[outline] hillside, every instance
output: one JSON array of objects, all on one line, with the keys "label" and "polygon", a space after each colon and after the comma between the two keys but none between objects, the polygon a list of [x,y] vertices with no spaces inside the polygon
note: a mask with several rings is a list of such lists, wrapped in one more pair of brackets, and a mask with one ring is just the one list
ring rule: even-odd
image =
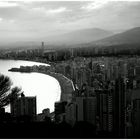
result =
[{"label": "hillside", "polygon": [[101,39],[106,38],[104,37],[108,37],[114,34],[112,33],[114,32],[103,30],[104,29],[94,28],[89,28],[91,29],[86,29],[78,30],[71,32],[67,33],[57,36],[50,37],[45,40],[49,42],[49,43],[51,42],[55,44],[62,44],[69,45],[78,44],[87,43]]},{"label": "hillside", "polygon": [[117,34],[110,37],[105,38],[94,42],[89,43],[91,44],[102,45],[104,46],[111,45],[113,45],[130,44],[128,45],[133,44],[140,44],[140,27],[137,27],[126,31],[122,33]]}]

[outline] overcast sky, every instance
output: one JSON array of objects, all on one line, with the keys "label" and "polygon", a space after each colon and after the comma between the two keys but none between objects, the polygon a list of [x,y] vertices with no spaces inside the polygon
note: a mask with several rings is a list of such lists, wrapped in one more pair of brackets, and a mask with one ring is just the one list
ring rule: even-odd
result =
[{"label": "overcast sky", "polygon": [[28,1],[9,1],[3,0],[5,1],[0,1],[0,41],[20,41],[18,40],[25,41],[25,40],[32,41],[37,40],[44,38],[48,36],[61,34],[66,32],[70,32],[74,30],[89,28],[101,28],[107,30],[111,30],[116,32],[121,31],[135,27],[140,26],[140,2],[136,1],[116,1],[104,0],[82,1]]}]

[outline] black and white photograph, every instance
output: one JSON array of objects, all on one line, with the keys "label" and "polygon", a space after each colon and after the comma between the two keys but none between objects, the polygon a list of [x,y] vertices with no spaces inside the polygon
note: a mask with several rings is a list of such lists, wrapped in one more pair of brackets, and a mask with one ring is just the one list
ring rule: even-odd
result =
[{"label": "black and white photograph", "polygon": [[5,139],[140,139],[140,0],[48,0],[0,0],[0,138]]}]

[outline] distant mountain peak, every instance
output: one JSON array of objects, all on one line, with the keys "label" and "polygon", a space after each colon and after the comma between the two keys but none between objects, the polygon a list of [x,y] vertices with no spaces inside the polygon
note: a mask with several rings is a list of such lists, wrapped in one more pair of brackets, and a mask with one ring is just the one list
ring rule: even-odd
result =
[{"label": "distant mountain peak", "polygon": [[138,44],[136,43],[140,44],[140,27],[136,27],[134,28],[133,28],[129,30],[125,31],[121,33],[116,34],[112,36],[99,40],[91,43],[91,44],[104,45],[110,45],[125,44]]}]

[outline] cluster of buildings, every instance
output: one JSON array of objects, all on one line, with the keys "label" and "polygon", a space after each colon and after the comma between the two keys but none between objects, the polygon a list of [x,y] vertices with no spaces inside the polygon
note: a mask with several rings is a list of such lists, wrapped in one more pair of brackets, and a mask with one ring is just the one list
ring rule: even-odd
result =
[{"label": "cluster of buildings", "polygon": [[5,59],[15,59],[20,60],[18,59],[25,60],[32,60],[42,62],[50,62],[48,61],[54,62],[70,60],[71,58],[82,57],[86,57],[111,56],[117,56],[122,55],[120,56],[131,55],[138,55],[140,54],[138,49],[135,45],[133,49],[131,45],[124,46],[126,45],[120,46],[122,45],[114,46],[106,46],[102,47],[94,44],[93,46],[92,46],[88,44],[84,45],[68,46],[63,45],[61,46],[50,45],[46,44],[43,42],[40,43],[35,45],[37,46],[28,47],[28,49],[23,48],[7,49],[8,50],[2,49],[0,52],[0,58]]},{"label": "cluster of buildings", "polygon": [[51,113],[49,108],[44,109],[43,108],[42,113],[37,114],[37,109],[36,96],[26,96],[22,93],[20,97],[17,98],[10,103],[10,113],[5,112],[5,108],[1,108],[0,111],[0,122],[4,123],[11,122],[15,123],[22,122],[40,122],[44,121],[44,122],[53,120],[54,118],[54,112]]},{"label": "cluster of buildings", "polygon": [[75,60],[61,63],[60,64],[56,70],[70,78],[74,83],[76,89],[73,93],[71,102],[59,102],[55,104],[56,116],[56,120],[59,122],[65,121],[72,125],[79,121],[84,121],[89,122],[96,126],[96,130],[98,134],[102,133],[111,134],[117,137],[139,137],[140,123],[139,119],[140,117],[140,57],[134,58],[135,57],[125,58],[109,58],[103,57],[101,58],[86,58],[88,59],[82,58],[76,58]]}]

